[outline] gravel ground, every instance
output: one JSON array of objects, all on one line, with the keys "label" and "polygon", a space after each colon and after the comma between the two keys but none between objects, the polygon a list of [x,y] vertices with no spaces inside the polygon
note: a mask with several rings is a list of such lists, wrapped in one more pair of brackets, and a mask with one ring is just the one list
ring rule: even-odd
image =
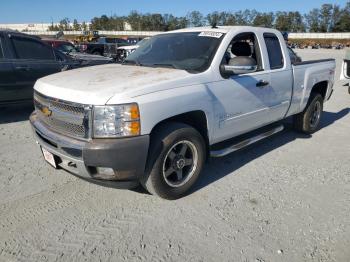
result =
[{"label": "gravel ground", "polygon": [[[337,81],[334,95],[325,108],[321,130],[308,138],[289,129],[265,141],[244,150],[221,159],[216,159],[207,164],[201,178],[192,194],[178,201],[165,201],[149,195],[142,191],[138,192],[106,188],[82,181],[62,171],[56,171],[43,161],[41,154],[32,137],[28,119],[31,108],[1,109],[0,114],[0,261],[200,261],[350,261],[350,255],[350,116],[349,112],[350,96],[342,82]],[[328,50],[297,50],[304,59],[335,57],[338,63],[337,80],[344,51]]]}]

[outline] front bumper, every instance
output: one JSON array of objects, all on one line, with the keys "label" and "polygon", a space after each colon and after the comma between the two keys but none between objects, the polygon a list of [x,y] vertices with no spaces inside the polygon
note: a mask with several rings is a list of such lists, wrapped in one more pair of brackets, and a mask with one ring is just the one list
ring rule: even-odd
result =
[{"label": "front bumper", "polygon": [[[112,139],[102,139],[80,140],[63,135],[55,132],[50,129],[44,124],[38,120],[35,112],[30,116],[30,120],[37,143],[54,155],[57,166],[75,175],[93,182],[124,188],[130,188],[138,184],[139,179],[144,173],[147,159],[149,143],[149,136],[142,136],[130,138]],[[100,172],[101,168],[106,169],[112,169],[115,171],[113,176],[107,175]]]}]

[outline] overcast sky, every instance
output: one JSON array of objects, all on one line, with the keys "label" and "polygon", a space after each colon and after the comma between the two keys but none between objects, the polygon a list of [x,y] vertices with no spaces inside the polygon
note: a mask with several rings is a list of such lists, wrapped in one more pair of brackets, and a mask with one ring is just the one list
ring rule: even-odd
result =
[{"label": "overcast sky", "polygon": [[247,1],[237,0],[145,0],[1,0],[0,7],[0,23],[13,23],[56,22],[63,18],[67,17],[71,19],[76,18],[80,21],[89,21],[93,16],[110,15],[114,14],[119,15],[127,15],[132,10],[136,10],[144,13],[148,12],[157,13],[171,13],[178,16],[186,15],[189,11],[196,10],[200,11],[205,14],[214,11],[234,11],[246,9],[255,9],[259,11],[299,11],[303,14],[316,7],[320,7],[324,3],[338,4],[344,6],[347,0],[325,0],[269,0],[265,1],[261,0],[251,0]]}]

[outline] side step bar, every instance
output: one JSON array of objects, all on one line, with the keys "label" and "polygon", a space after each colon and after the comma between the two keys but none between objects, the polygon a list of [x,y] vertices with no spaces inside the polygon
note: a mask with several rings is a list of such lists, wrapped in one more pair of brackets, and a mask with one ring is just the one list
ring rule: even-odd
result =
[{"label": "side step bar", "polygon": [[255,136],[232,145],[226,148],[220,150],[210,151],[210,155],[215,158],[222,157],[239,150],[252,144],[271,136],[284,130],[284,126],[280,125],[268,131]]}]

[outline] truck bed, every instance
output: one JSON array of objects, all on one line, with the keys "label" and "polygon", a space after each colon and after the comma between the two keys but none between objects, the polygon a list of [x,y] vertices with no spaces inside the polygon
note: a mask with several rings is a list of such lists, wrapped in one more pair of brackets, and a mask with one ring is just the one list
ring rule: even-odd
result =
[{"label": "truck bed", "polygon": [[318,60],[311,60],[299,62],[295,62],[291,64],[294,66],[308,65],[312,64],[325,62],[329,62],[334,61],[335,63],[335,59],[320,59]]},{"label": "truck bed", "polygon": [[311,60],[292,64],[293,76],[293,94],[290,109],[287,116],[293,115],[299,113],[304,110],[308,100],[311,90],[315,83],[323,83],[328,84],[328,90],[324,100],[327,100],[331,91],[333,84],[333,79],[332,74],[334,75],[336,65],[335,63],[335,59],[322,59],[320,60]]}]

